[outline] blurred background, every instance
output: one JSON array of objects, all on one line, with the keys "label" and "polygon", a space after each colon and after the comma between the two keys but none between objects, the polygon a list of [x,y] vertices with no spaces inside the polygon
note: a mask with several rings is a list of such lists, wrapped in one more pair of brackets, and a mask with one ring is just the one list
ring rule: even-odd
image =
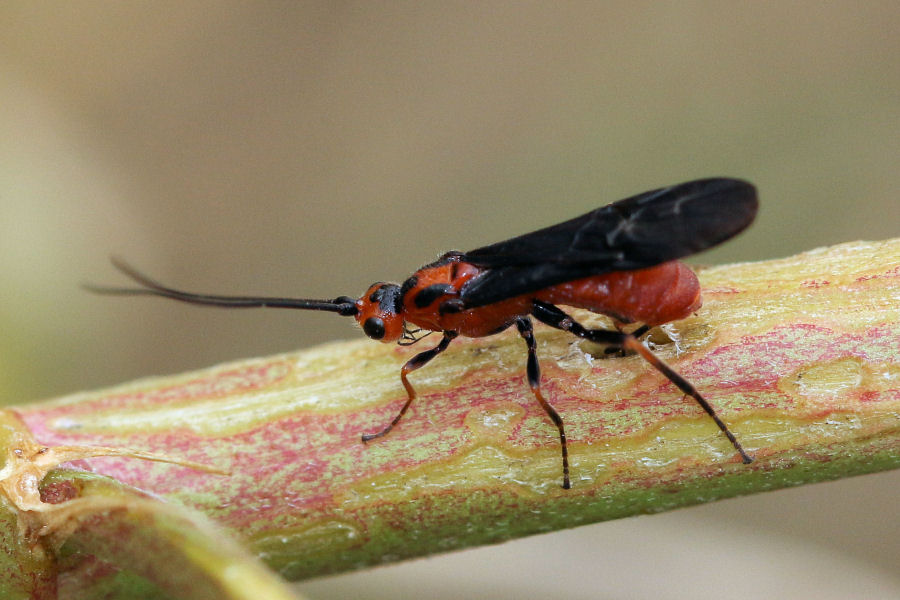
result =
[{"label": "blurred background", "polygon": [[[334,315],[205,310],[161,301],[95,297],[78,288],[80,282],[123,283],[107,259],[118,254],[164,282],[202,292],[323,297],[360,294],[373,280],[399,280],[447,249],[465,250],[562,220],[631,194],[699,177],[725,175],[748,178],[760,188],[762,211],[752,230],[696,260],[705,263],[767,259],[855,239],[883,239],[900,235],[900,6],[895,2],[453,3],[167,1],[66,3],[6,0],[0,14],[0,401],[22,403],[154,374],[180,372],[242,357],[271,354],[360,334]],[[743,498],[651,517],[625,520],[298,585],[314,598],[481,597],[657,598],[896,597],[900,594],[900,474],[895,472]]]}]

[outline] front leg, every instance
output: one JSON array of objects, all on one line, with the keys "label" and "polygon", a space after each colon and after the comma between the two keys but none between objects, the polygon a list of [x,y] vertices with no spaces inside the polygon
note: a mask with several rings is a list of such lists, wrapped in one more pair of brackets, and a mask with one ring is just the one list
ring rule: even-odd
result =
[{"label": "front leg", "polygon": [[754,460],[743,448],[734,435],[709,403],[692,384],[670,367],[631,334],[600,329],[587,329],[553,304],[535,300],[532,314],[543,323],[597,343],[605,344],[636,352],[674,384],[685,394],[692,397],[714,421],[741,456],[744,463],[748,464]]},{"label": "front leg", "polygon": [[404,365],[401,370],[401,380],[408,395],[408,399],[394,419],[382,430],[373,434],[362,434],[362,440],[364,443],[383,436],[390,432],[395,425],[399,422],[408,409],[412,402],[417,396],[416,392],[408,380],[407,374],[423,366],[447,348],[452,340],[459,334],[454,331],[444,331],[442,340],[436,347],[420,353],[416,355],[406,363]]},{"label": "front leg", "polygon": [[533,335],[533,327],[530,318],[524,317],[516,320],[518,331],[527,344],[528,349],[527,372],[528,381],[533,393],[547,414],[556,426],[558,430],[562,449],[563,489],[570,489],[570,484],[567,445],[566,436],[562,419],[556,411],[543,396],[540,389],[540,369],[536,352],[536,342]]}]

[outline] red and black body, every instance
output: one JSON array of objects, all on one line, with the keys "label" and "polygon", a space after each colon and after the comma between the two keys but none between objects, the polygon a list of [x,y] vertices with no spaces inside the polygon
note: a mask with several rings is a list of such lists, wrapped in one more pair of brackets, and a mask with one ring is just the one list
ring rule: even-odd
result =
[{"label": "red and black body", "polygon": [[[416,395],[406,376],[442,352],[458,336],[481,337],[495,334],[515,325],[528,346],[528,381],[536,397],[558,428],[563,454],[564,488],[569,487],[566,439],[562,420],[541,394],[539,369],[530,317],[583,338],[638,353],[707,411],[747,463],[751,459],[699,391],[636,340],[651,327],[684,318],[701,307],[700,286],[694,271],[677,260],[720,243],[736,235],[751,223],[758,209],[755,187],[737,179],[718,178],[694,181],[637,195],[547,228],[467,252],[450,252],[415,272],[404,283],[375,283],[358,300],[344,296],[331,300],[214,296],[189,293],[159,285],[119,261],[115,264],[144,287],[135,289],[91,288],[104,293],[157,295],[199,304],[229,307],[271,307],[324,310],[355,317],[367,336],[385,342],[416,343],[416,331],[442,332],[440,344],[413,357],[401,370],[401,379],[408,395],[407,401],[393,422],[375,434],[363,436],[363,442],[385,435],[400,420]],[[557,307],[558,303],[613,317],[616,330],[586,329]],[[642,326],[631,334],[621,331],[622,325],[639,322]]]},{"label": "red and black body", "polygon": [[[355,303],[358,311],[356,317],[373,338],[388,342],[398,341],[403,337],[404,325],[411,324],[421,329],[432,331],[454,331],[465,337],[481,337],[496,334],[514,324],[515,320],[531,314],[535,300],[585,309],[612,317],[619,324],[640,323],[653,326],[684,318],[701,307],[699,283],[693,271],[684,263],[671,261],[652,267],[630,271],[617,271],[568,281],[480,306],[468,308],[465,301],[468,292],[489,270],[466,261],[463,254],[451,251],[437,261],[420,269],[401,285],[380,283],[375,285]],[[384,305],[380,298],[389,298],[393,304]],[[384,328],[383,336],[377,333]]]}]

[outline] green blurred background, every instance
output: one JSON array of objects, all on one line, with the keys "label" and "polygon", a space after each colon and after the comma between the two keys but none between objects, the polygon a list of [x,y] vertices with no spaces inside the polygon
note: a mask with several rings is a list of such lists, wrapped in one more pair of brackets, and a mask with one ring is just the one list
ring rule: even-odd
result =
[{"label": "green blurred background", "polygon": [[[900,235],[900,4],[893,2],[468,3],[222,2],[4,2],[0,14],[0,401],[20,403],[149,375],[184,371],[231,359],[287,351],[333,339],[359,337],[347,321],[329,315],[205,310],[161,301],[96,297],[79,290],[79,282],[121,283],[107,257],[117,253],[167,283],[206,292],[324,297],[359,294],[374,280],[397,280],[447,249],[466,249],[549,224],[637,192],[698,177],[729,174],[756,182],[763,206],[756,225],[742,237],[697,259],[706,263],[771,258],[845,241]],[[633,519],[306,584],[301,588],[316,598],[460,597],[709,598],[900,596],[900,475],[891,473],[740,499],[658,516]]]}]

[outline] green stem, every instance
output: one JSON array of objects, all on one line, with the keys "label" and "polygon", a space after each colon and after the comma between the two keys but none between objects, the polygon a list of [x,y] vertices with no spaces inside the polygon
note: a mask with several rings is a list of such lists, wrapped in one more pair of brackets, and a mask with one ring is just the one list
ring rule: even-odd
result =
[{"label": "green stem", "polygon": [[[227,475],[125,457],[87,458],[78,464],[166,500],[189,506],[246,541],[251,550],[288,578],[298,579],[588,523],[900,466],[900,241],[846,244],[781,260],[725,266],[702,271],[705,305],[695,316],[650,333],[653,351],[696,386],[756,460],[745,466],[703,410],[637,356],[611,357],[589,344],[539,325],[535,330],[545,395],[564,420],[570,446],[572,489],[562,490],[557,431],[531,394],[525,379],[525,345],[514,332],[477,340],[456,340],[441,356],[409,377],[420,397],[390,434],[364,445],[360,435],[378,431],[392,419],[406,398],[398,376],[401,365],[418,351],[363,341],[331,344],[296,353],[229,364],[199,372],[147,380],[14,409],[29,433],[46,446],[100,446],[135,449],[208,465]],[[578,319],[599,324],[601,318],[579,313]]]}]

